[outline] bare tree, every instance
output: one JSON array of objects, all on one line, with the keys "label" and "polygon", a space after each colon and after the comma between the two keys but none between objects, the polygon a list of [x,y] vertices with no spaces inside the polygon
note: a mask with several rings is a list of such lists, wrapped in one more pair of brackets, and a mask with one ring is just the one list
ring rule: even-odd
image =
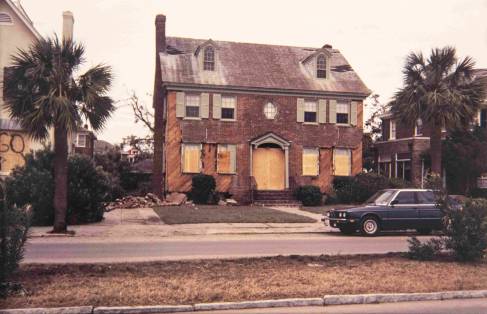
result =
[{"label": "bare tree", "polygon": [[135,124],[140,122],[149,129],[151,133],[151,137],[155,130],[154,125],[154,115],[152,111],[142,102],[141,102],[139,98],[133,90],[130,96],[127,101],[131,107],[133,111],[135,118]]}]

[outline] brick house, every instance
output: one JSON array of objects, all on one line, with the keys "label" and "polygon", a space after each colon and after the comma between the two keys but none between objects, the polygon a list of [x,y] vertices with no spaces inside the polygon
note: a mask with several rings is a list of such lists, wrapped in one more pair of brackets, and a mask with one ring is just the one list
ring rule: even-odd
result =
[{"label": "brick house", "polygon": [[350,176],[362,171],[363,100],[371,93],[340,52],[329,45],[318,48],[307,48],[170,37],[165,34],[165,16],[159,14],[156,18],[156,71],[154,97],[155,119],[153,189],[159,194],[176,191],[185,192],[190,191],[192,175],[199,173],[214,175],[218,192],[228,192],[241,202],[251,202],[254,190],[289,192],[299,185],[312,184],[319,186],[323,193],[329,191],[333,176]]},{"label": "brick house", "polygon": [[[424,159],[424,154],[430,147],[430,132],[428,126],[423,124],[420,119],[413,125],[404,125],[395,120],[391,113],[387,113],[381,116],[382,122],[382,126],[381,139],[374,144],[376,151],[376,161],[378,173],[383,174],[389,177],[400,178],[411,182],[417,186],[422,186],[424,177],[429,171],[428,166]],[[484,108],[479,111],[473,123],[482,127],[487,127],[487,103]],[[475,75],[482,76],[487,76],[487,69],[478,69]],[[445,130],[443,136],[447,135]]]}]

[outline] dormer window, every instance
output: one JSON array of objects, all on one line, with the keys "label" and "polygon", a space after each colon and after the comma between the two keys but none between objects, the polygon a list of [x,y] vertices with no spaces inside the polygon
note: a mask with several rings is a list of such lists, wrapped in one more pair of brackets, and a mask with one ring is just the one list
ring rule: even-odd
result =
[{"label": "dormer window", "polygon": [[324,55],[320,55],[317,57],[316,70],[316,74],[317,78],[326,78],[326,58]]},{"label": "dormer window", "polygon": [[214,71],[215,65],[215,56],[213,47],[209,46],[204,49],[204,56],[203,64],[204,70],[209,71]]}]

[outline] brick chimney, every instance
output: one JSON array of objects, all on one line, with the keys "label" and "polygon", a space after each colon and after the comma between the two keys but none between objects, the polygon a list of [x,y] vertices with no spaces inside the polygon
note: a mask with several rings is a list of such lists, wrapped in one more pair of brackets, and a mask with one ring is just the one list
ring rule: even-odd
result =
[{"label": "brick chimney", "polygon": [[63,14],[63,20],[62,35],[64,40],[72,40],[73,38],[73,32],[74,20],[73,13],[69,11],[64,11]]},{"label": "brick chimney", "polygon": [[165,28],[166,16],[161,14],[160,14],[158,15],[157,15],[155,20],[156,34],[156,53],[162,52],[166,53],[166,39]]}]

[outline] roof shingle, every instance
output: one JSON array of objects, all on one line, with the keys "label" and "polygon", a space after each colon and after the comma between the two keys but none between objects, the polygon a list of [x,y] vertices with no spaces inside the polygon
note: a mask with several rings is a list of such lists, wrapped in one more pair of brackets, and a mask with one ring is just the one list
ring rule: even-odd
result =
[{"label": "roof shingle", "polygon": [[218,41],[212,41],[216,49],[217,60],[214,71],[203,71],[199,65],[195,51],[208,40],[173,37],[167,37],[167,53],[160,53],[162,81],[166,84],[186,84],[240,87],[241,88],[276,89],[326,93],[349,93],[365,97],[371,93],[339,51],[335,49],[328,49],[331,54],[330,62],[331,68],[331,79],[324,80],[315,78],[302,62],[304,60],[319,49],[311,48]]}]

